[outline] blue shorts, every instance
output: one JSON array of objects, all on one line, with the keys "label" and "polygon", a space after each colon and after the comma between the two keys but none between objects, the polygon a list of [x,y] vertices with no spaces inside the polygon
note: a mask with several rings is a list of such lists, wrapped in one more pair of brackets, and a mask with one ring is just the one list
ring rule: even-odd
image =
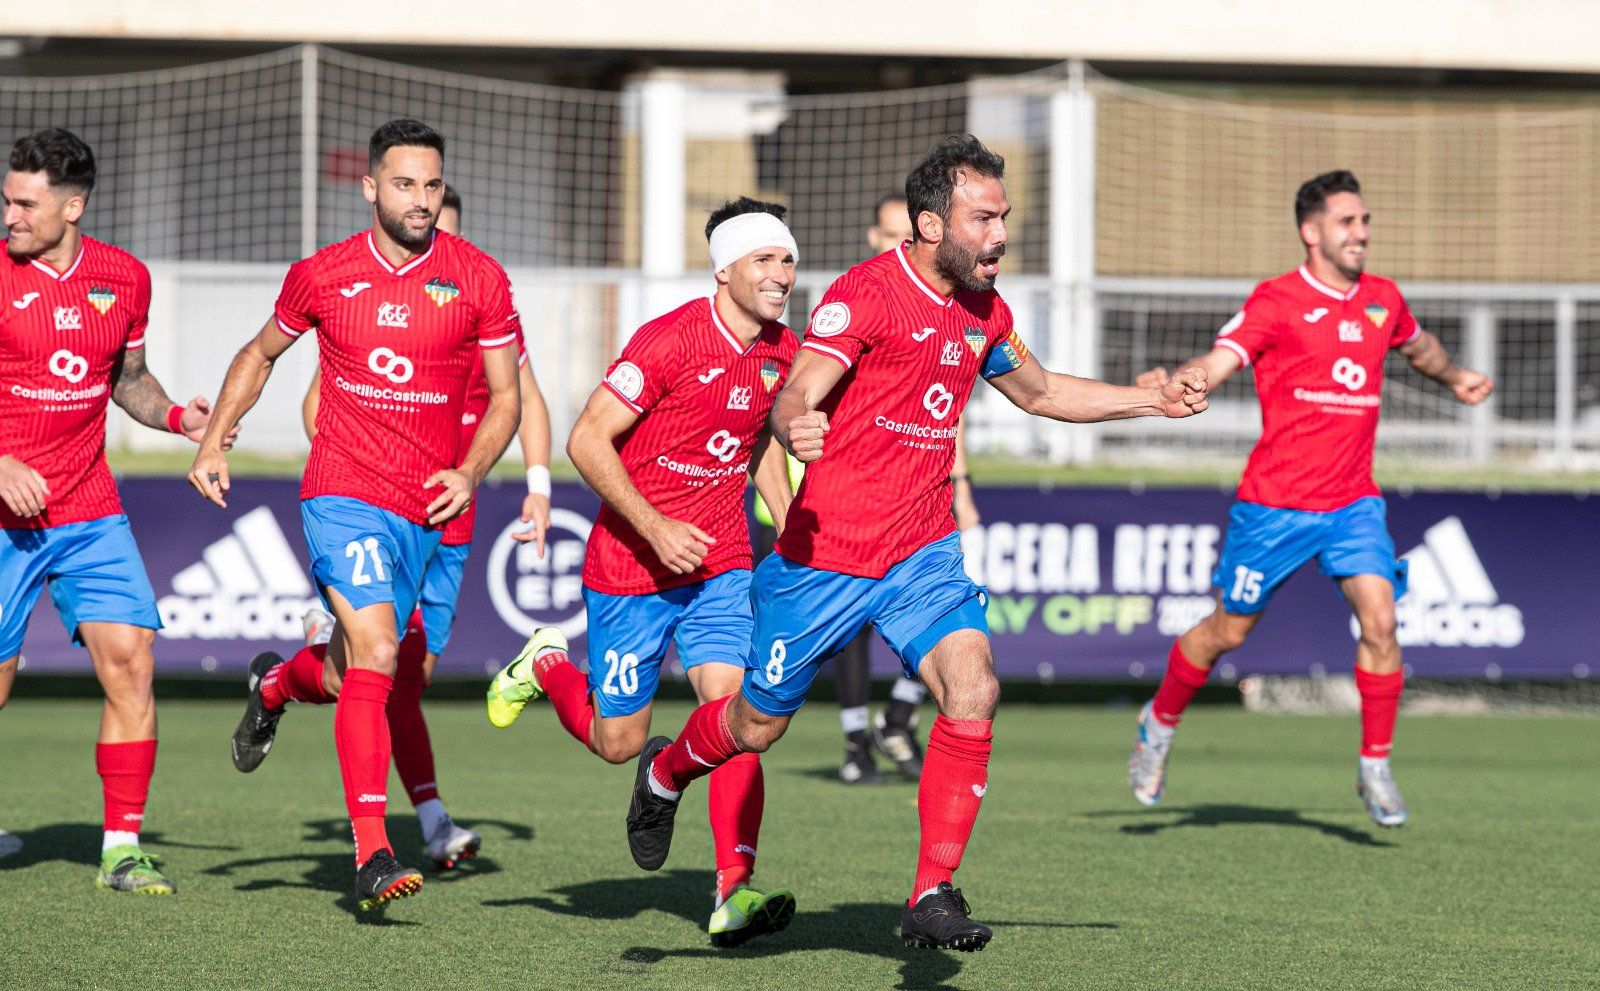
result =
[{"label": "blue shorts", "polygon": [[602,717],[629,715],[640,711],[654,698],[669,640],[673,641],[685,671],[702,663],[717,662],[742,667],[750,651],[752,622],[749,569],[736,569],[701,582],[656,593],[633,595],[611,595],[583,588],[588,617],[589,683]]},{"label": "blue shorts", "polygon": [[321,496],[301,501],[303,529],[311,560],[311,572],[326,603],[326,589],[334,589],[357,610],[380,603],[393,604],[397,633],[401,635],[420,597],[426,566],[440,544],[441,530],[424,527],[398,515],[349,496]]},{"label": "blue shorts", "polygon": [[987,636],[986,595],[965,573],[959,536],[954,534],[925,546],[889,570],[880,580],[810,568],[773,553],[756,569],[753,593],[756,602],[754,642],[742,689],[745,699],[765,714],[788,716],[799,710],[822,662],[843,648],[869,621],[899,657],[907,677],[915,677],[923,657],[946,635],[959,629],[975,629]]},{"label": "blue shorts", "polygon": [[76,644],[83,645],[78,624],[85,622],[115,622],[155,630],[162,627],[153,592],[125,515],[121,514],[39,530],[6,529],[0,542],[0,662],[19,654],[30,615],[46,583],[62,622]]},{"label": "blue shorts", "polygon": [[420,604],[428,652],[437,656],[442,654],[448,644],[457,610],[457,601],[471,544],[451,545],[441,543],[426,567],[421,591]]},{"label": "blue shorts", "polygon": [[1241,501],[1233,506],[1222,553],[1213,580],[1225,612],[1248,616],[1264,610],[1277,588],[1305,563],[1315,558],[1323,575],[1336,579],[1371,573],[1392,581],[1397,600],[1407,588],[1407,565],[1396,558],[1394,543],[1386,527],[1386,505],[1382,497],[1368,496],[1335,511],[1313,512],[1277,508]]}]

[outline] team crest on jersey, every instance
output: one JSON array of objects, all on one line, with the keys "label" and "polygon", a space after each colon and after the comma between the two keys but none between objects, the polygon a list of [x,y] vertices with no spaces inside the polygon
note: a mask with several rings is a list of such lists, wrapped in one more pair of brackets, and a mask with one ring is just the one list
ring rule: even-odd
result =
[{"label": "team crest on jersey", "polygon": [[1365,314],[1375,327],[1382,329],[1387,319],[1389,312],[1385,307],[1375,302],[1368,305],[1365,310]]},{"label": "team crest on jersey", "polygon": [[973,326],[965,327],[964,336],[966,342],[975,355],[981,355],[987,343],[986,336],[981,328]]},{"label": "team crest on jersey", "polygon": [[87,297],[89,302],[101,315],[105,315],[116,301],[115,293],[109,288],[94,285],[88,292]]},{"label": "team crest on jersey", "polygon": [[427,283],[424,288],[425,293],[437,306],[441,308],[458,297],[462,290],[452,281],[441,278],[435,278]]},{"label": "team crest on jersey", "polygon": [[75,306],[55,307],[54,314],[54,323],[56,331],[68,331],[82,329],[83,321],[81,311]]},{"label": "team crest on jersey", "polygon": [[775,387],[780,377],[779,368],[773,360],[768,359],[763,364],[760,371],[760,376],[766,391],[770,393]]}]

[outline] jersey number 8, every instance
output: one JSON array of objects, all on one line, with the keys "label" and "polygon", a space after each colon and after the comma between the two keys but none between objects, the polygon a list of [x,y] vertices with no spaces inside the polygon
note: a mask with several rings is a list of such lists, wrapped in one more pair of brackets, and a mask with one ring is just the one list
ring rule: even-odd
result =
[{"label": "jersey number 8", "polygon": [[774,640],[771,649],[768,663],[765,667],[764,672],[769,682],[775,684],[782,682],[784,673],[786,657],[786,646],[782,640]]}]

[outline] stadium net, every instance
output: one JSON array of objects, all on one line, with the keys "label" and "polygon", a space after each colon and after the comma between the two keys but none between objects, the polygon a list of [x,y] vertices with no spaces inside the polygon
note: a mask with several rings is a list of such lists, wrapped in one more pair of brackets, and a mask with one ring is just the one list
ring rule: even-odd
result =
[{"label": "stadium net", "polygon": [[[13,135],[51,124],[75,128],[95,147],[102,170],[88,229],[148,259],[157,284],[150,361],[178,392],[213,391],[235,348],[266,317],[286,263],[369,222],[358,188],[370,129],[390,116],[419,116],[448,138],[448,175],[464,196],[466,233],[508,266],[558,434],[565,431],[608,360],[637,324],[706,287],[702,218],[721,199],[748,193],[790,205],[804,272],[790,315],[797,325],[831,278],[866,254],[865,232],[879,196],[900,187],[907,165],[939,135],[971,130],[1007,157],[1011,239],[1002,287],[1030,344],[1051,367],[1118,380],[1201,353],[1257,280],[1292,268],[1300,258],[1289,205],[1298,182],[1338,166],[1360,175],[1374,215],[1373,270],[1400,280],[1422,321],[1465,361],[1495,374],[1500,391],[1488,407],[1466,410],[1392,359],[1378,456],[1391,465],[1504,465],[1531,472],[1600,466],[1600,107],[1341,98],[1272,93],[1222,102],[1129,85],[1066,66],[933,88],[823,96],[789,96],[776,72],[655,72],[613,91],[576,90],[425,70],[308,45],[285,51],[189,68],[114,76],[0,79],[0,126]],[[1260,427],[1247,372],[1221,390],[1210,414],[1181,431],[1136,421],[1073,429],[1033,421],[982,389],[970,422],[975,449],[1033,457],[1209,463],[1241,459]],[[275,379],[240,444],[261,451],[301,450],[297,392],[309,379],[314,347],[299,347]],[[118,423],[112,442],[158,447],[178,441]]]}]

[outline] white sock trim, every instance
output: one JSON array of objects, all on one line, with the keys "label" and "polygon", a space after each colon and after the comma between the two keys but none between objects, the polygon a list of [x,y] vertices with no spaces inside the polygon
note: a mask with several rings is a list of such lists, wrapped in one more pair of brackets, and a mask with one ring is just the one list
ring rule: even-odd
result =
[{"label": "white sock trim", "polygon": [[668,789],[658,781],[652,770],[647,770],[646,774],[648,786],[653,794],[660,798],[676,802],[681,796],[681,792],[673,791]]},{"label": "white sock trim", "polygon": [[916,895],[913,905],[920,902],[924,898],[938,892],[938,886],[936,885]]},{"label": "white sock trim", "polygon": [[869,723],[868,707],[864,706],[841,708],[840,713],[840,721],[843,731],[847,733],[866,731]]},{"label": "white sock trim", "polygon": [[919,681],[902,676],[896,680],[891,690],[891,698],[913,705],[920,705],[926,699],[926,687]]},{"label": "white sock trim", "polygon": [[432,840],[444,826],[450,822],[450,817],[441,799],[435,797],[415,805],[414,810],[418,817],[425,842]]},{"label": "white sock trim", "polygon": [[116,846],[127,845],[138,846],[140,833],[136,832],[122,831],[104,831],[103,836],[102,853]]}]

